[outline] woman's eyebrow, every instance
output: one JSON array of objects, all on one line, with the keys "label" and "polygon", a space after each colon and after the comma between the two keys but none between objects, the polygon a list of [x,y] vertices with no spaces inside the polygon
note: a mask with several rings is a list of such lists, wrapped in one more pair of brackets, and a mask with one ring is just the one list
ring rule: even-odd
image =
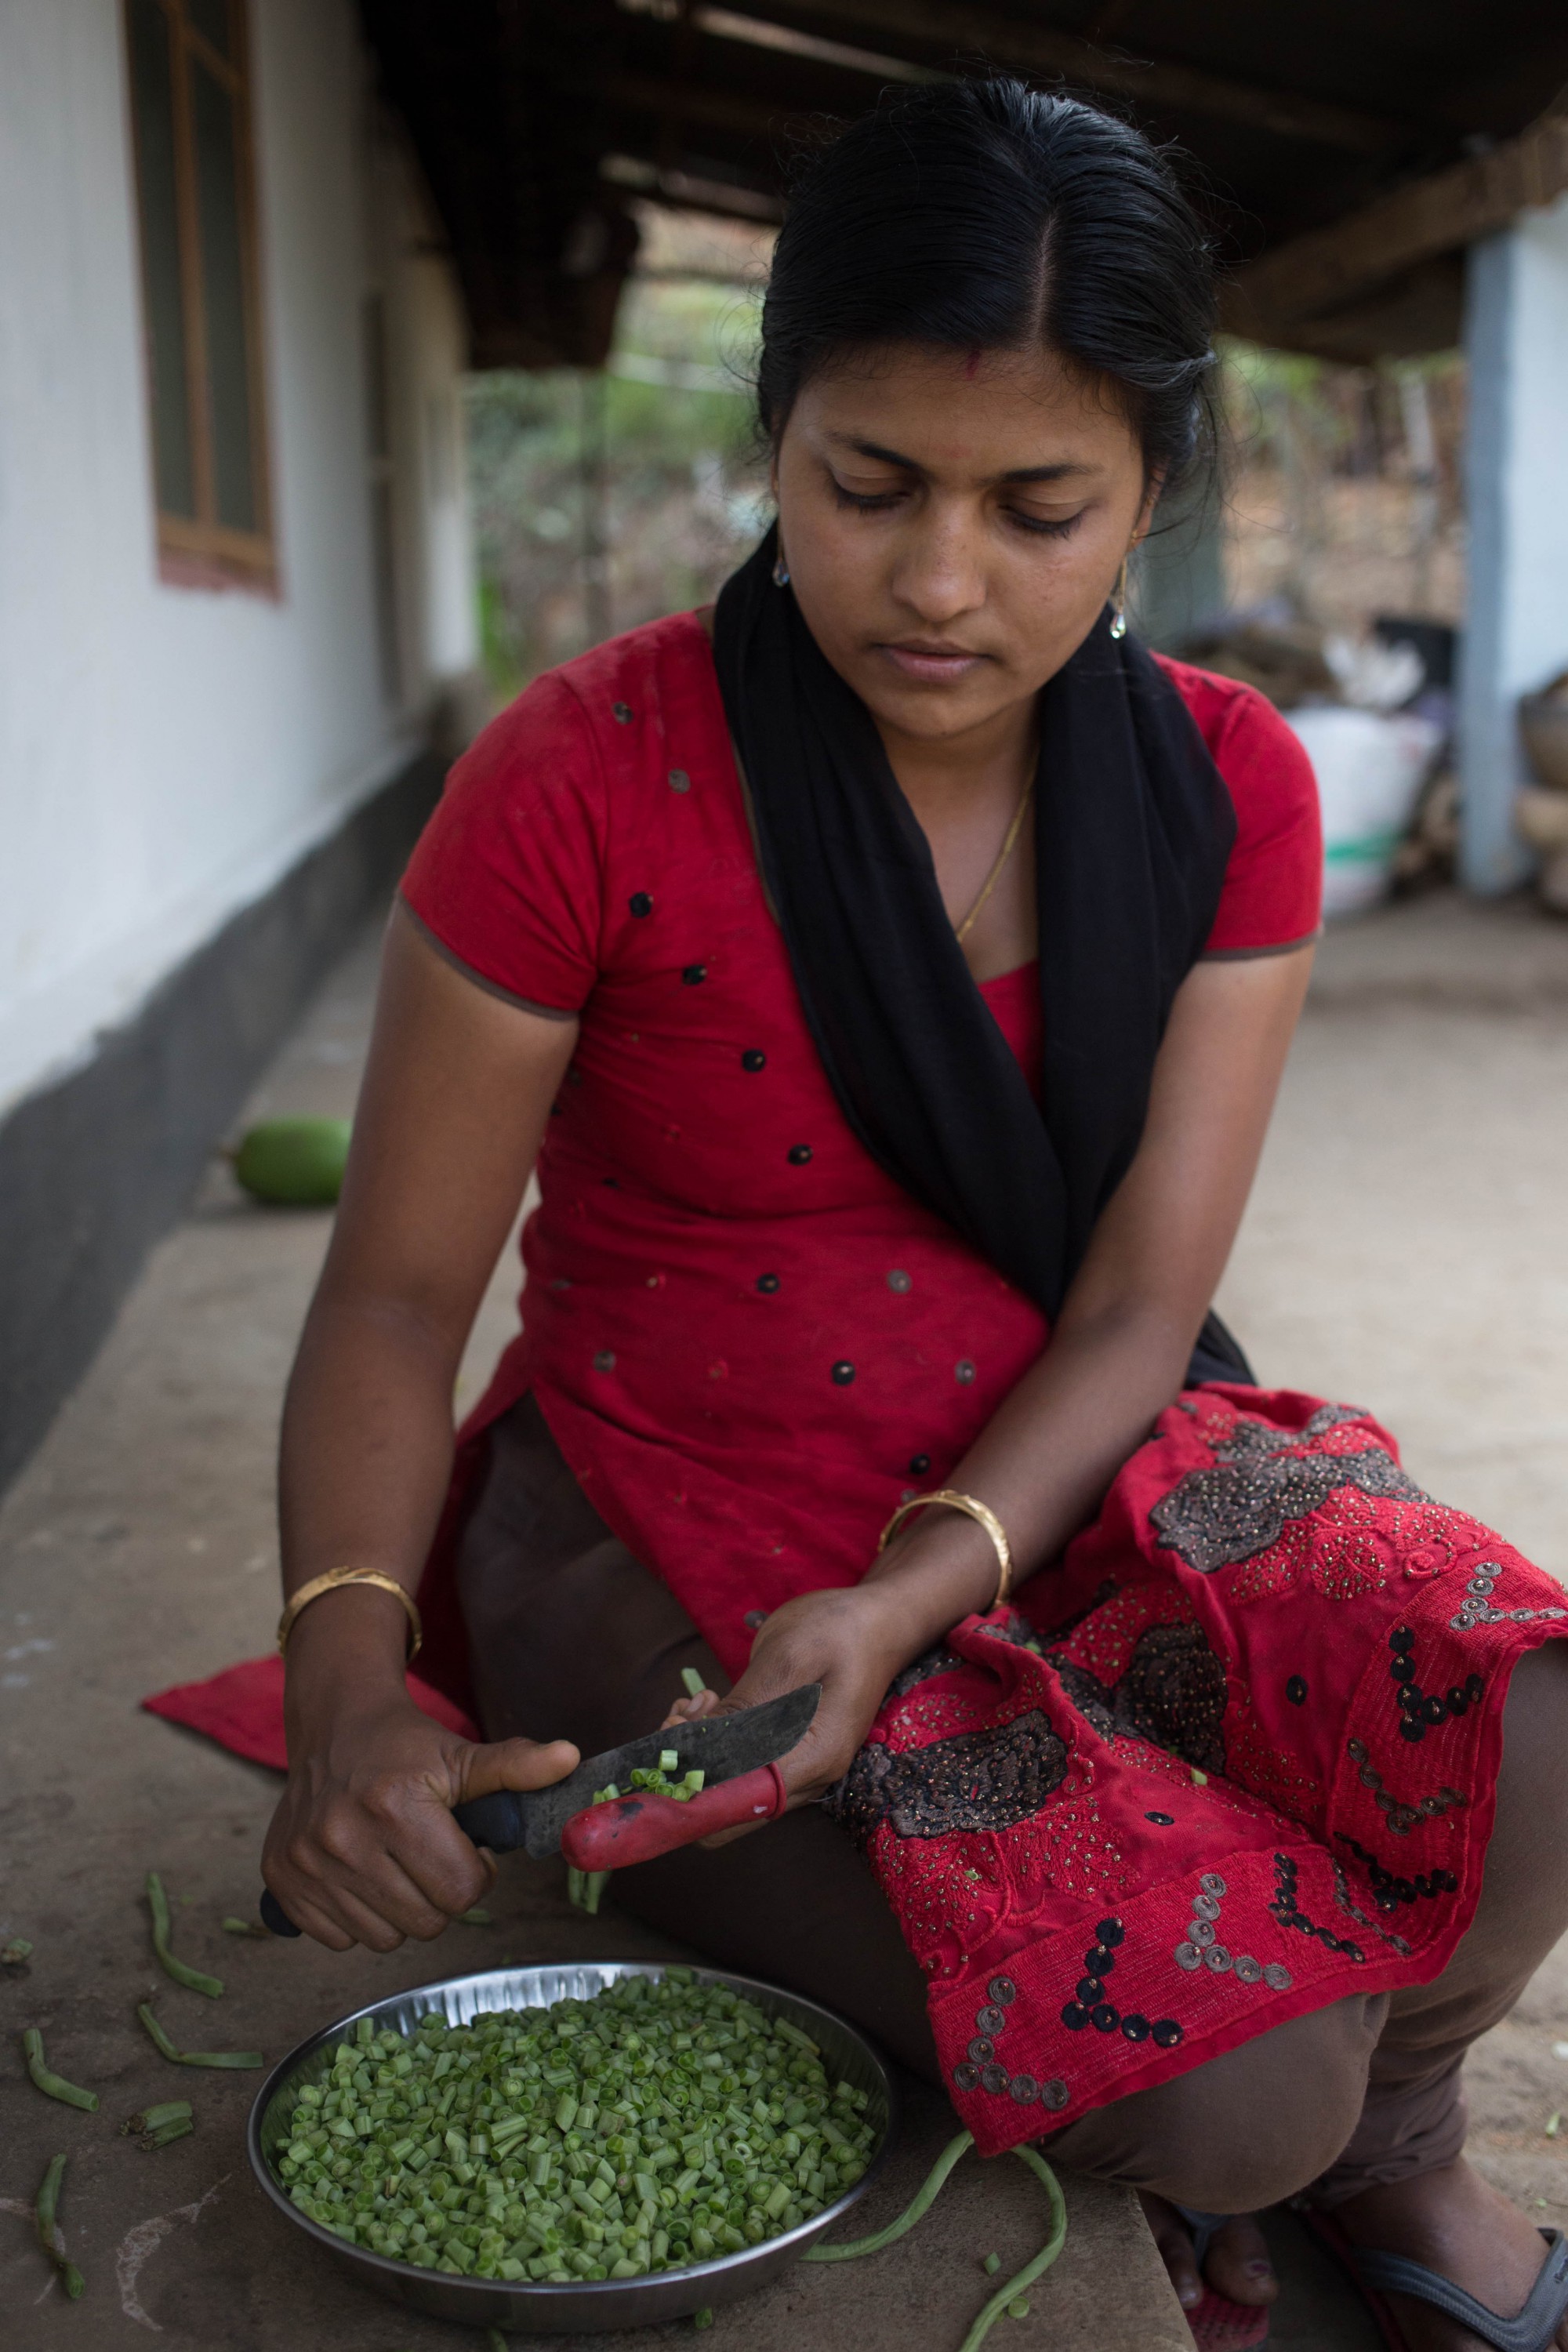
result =
[{"label": "woman's eyebrow", "polygon": [[[825,437],[843,449],[905,471],[923,475],[929,470],[913,458],[858,436],[831,431]],[[1081,461],[1066,460],[1037,467],[1009,469],[993,478],[1010,483],[1048,483],[1072,477],[1090,475],[1102,469]]]}]

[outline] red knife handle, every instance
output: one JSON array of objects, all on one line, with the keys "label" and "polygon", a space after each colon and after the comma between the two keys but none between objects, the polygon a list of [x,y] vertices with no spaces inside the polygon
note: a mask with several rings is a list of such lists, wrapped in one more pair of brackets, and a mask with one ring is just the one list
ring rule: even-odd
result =
[{"label": "red knife handle", "polygon": [[561,1834],[561,1852],[570,1866],[587,1872],[609,1871],[645,1862],[729,1828],[775,1818],[786,1808],[788,1791],[776,1765],[771,1763],[732,1780],[717,1784],[683,1801],[658,1793],[637,1792],[587,1808],[570,1817]]}]

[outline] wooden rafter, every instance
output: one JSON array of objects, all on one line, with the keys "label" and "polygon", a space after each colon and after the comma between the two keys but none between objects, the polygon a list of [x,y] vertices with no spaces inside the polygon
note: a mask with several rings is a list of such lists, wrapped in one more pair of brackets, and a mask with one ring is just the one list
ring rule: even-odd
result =
[{"label": "wooden rafter", "polygon": [[1554,111],[1496,150],[1413,183],[1329,227],[1290,240],[1241,272],[1225,295],[1225,323],[1229,331],[1260,341],[1295,341],[1303,323],[1342,309],[1404,272],[1501,228],[1524,210],[1548,203],[1568,187],[1568,112]]},{"label": "wooden rafter", "polygon": [[[1289,137],[1363,153],[1384,154],[1409,141],[1411,125],[1289,92],[1258,88],[1168,60],[1149,61],[1114,55],[1078,37],[949,0],[784,0],[782,13],[830,19],[838,29],[876,30],[900,50],[910,40],[972,56],[980,50],[995,61],[1035,75],[1061,76],[1086,87],[1125,94],[1155,107],[1237,121]],[[770,13],[743,0],[729,0],[748,15]]]}]

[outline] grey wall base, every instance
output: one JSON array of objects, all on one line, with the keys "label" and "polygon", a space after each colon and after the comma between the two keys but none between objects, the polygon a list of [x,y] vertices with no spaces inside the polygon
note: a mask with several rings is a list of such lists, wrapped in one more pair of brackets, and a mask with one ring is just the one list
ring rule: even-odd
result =
[{"label": "grey wall base", "polygon": [[418,830],[439,793],[443,766],[428,752],[414,761],[256,903],[241,911],[162,984],[132,1022],[105,1034],[89,1063],[22,1102],[0,1126],[0,1487],[28,1456],[96,1351],[152,1245],[182,1213],[213,1148],[304,1003],[363,916],[391,890]]}]

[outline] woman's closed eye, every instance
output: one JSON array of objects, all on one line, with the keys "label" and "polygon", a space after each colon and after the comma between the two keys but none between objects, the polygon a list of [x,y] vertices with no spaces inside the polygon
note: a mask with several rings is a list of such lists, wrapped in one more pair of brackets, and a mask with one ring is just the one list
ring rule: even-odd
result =
[{"label": "woman's closed eye", "polygon": [[[840,507],[866,513],[889,511],[910,495],[910,485],[896,484],[876,490],[854,490],[833,475],[828,476],[837,502]],[[1086,509],[1081,509],[1068,516],[1057,518],[1036,515],[1017,507],[1004,507],[999,510],[1008,523],[1030,536],[1065,537],[1077,528]]]}]

